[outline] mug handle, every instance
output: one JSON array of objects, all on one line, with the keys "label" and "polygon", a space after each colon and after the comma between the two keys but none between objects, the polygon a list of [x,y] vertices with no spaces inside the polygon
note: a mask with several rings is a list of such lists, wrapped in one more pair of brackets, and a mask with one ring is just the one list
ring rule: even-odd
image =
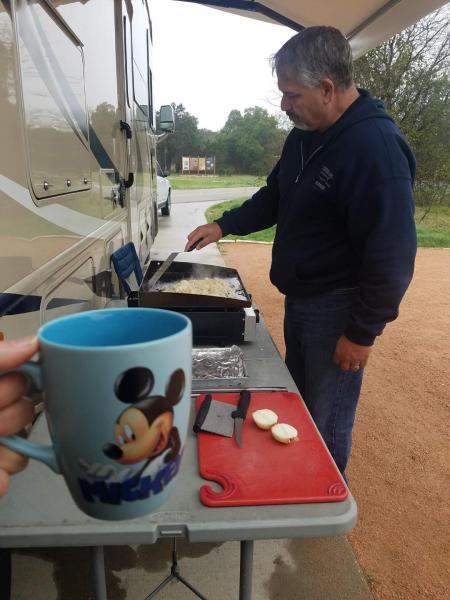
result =
[{"label": "mug handle", "polygon": [[[37,460],[42,462],[52,469],[56,474],[61,474],[56,455],[53,446],[47,446],[28,441],[17,435],[5,437],[0,437],[0,444],[20,454]],[[17,368],[4,372],[0,372],[0,375],[17,372],[23,373],[31,377],[39,390],[43,389],[42,380],[42,369],[39,363],[29,361]]]}]

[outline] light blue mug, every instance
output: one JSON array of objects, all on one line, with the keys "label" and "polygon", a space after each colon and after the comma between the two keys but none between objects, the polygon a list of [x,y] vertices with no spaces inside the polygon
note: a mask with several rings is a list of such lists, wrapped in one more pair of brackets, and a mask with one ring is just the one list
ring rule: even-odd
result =
[{"label": "light blue mug", "polygon": [[42,446],[16,436],[0,437],[0,444],[45,463],[54,471],[63,475],[73,499],[81,510],[92,517],[109,520],[130,519],[152,512],[168,499],[180,466],[189,418],[192,369],[192,327],[189,318],[176,312],[146,308],[120,308],[90,311],[67,316],[50,322],[39,328],[40,358],[39,363],[27,362],[16,370],[29,375],[44,393],[45,410],[52,446]]}]

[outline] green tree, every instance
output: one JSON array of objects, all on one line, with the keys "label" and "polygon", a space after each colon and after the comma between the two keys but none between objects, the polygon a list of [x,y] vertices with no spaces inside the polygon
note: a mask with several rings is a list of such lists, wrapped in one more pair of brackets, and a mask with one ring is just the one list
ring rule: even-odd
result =
[{"label": "green tree", "polygon": [[383,100],[388,111],[394,118],[415,152],[417,161],[416,201],[429,209],[432,205],[449,199],[450,185],[450,81],[449,77],[450,55],[450,22],[448,9],[441,9],[403,31],[355,61],[355,80],[357,84],[368,89],[376,96]]},{"label": "green tree", "polygon": [[258,175],[264,175],[268,174],[279,158],[286,135],[286,131],[280,128],[276,117],[270,115],[265,109],[256,106],[244,110],[243,115],[237,110],[231,111],[224,127],[218,134],[214,144],[217,164],[219,172],[240,173],[248,173]]},{"label": "green tree", "polygon": [[[203,155],[203,150],[204,144],[202,136],[198,128],[198,119],[189,113],[182,104],[173,104],[175,115],[175,133],[170,135],[157,145],[157,154],[158,160],[164,169],[169,169],[173,168],[178,172],[181,168],[181,156],[196,156]],[[159,123],[159,113],[157,113],[157,126]]]}]

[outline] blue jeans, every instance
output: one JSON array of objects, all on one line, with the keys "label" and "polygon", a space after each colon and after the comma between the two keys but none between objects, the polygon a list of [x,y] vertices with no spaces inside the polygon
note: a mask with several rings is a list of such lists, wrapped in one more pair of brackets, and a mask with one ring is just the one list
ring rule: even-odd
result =
[{"label": "blue jeans", "polygon": [[358,290],[353,288],[331,292],[308,298],[287,297],[285,301],[285,310],[284,331],[286,347],[286,364],[303,398],[310,413],[341,473],[344,474],[351,449],[352,430],[363,377],[363,368],[355,372],[341,370],[332,360],[338,338],[344,333],[350,313],[358,295]]}]

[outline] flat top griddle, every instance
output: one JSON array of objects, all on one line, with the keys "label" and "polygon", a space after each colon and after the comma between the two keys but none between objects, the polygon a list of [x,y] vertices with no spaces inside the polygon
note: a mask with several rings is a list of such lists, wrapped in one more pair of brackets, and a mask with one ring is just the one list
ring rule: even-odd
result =
[{"label": "flat top griddle", "polygon": [[[174,261],[153,288],[148,289],[148,281],[160,266],[163,261],[150,261],[139,291],[139,305],[164,308],[183,308],[190,309],[194,308],[221,309],[239,309],[251,306],[252,302],[251,297],[245,289],[237,270],[225,267],[195,263]],[[208,296],[201,294],[192,294],[160,291],[168,285],[184,280],[204,279],[211,278],[221,279],[235,289],[235,297]]]}]

